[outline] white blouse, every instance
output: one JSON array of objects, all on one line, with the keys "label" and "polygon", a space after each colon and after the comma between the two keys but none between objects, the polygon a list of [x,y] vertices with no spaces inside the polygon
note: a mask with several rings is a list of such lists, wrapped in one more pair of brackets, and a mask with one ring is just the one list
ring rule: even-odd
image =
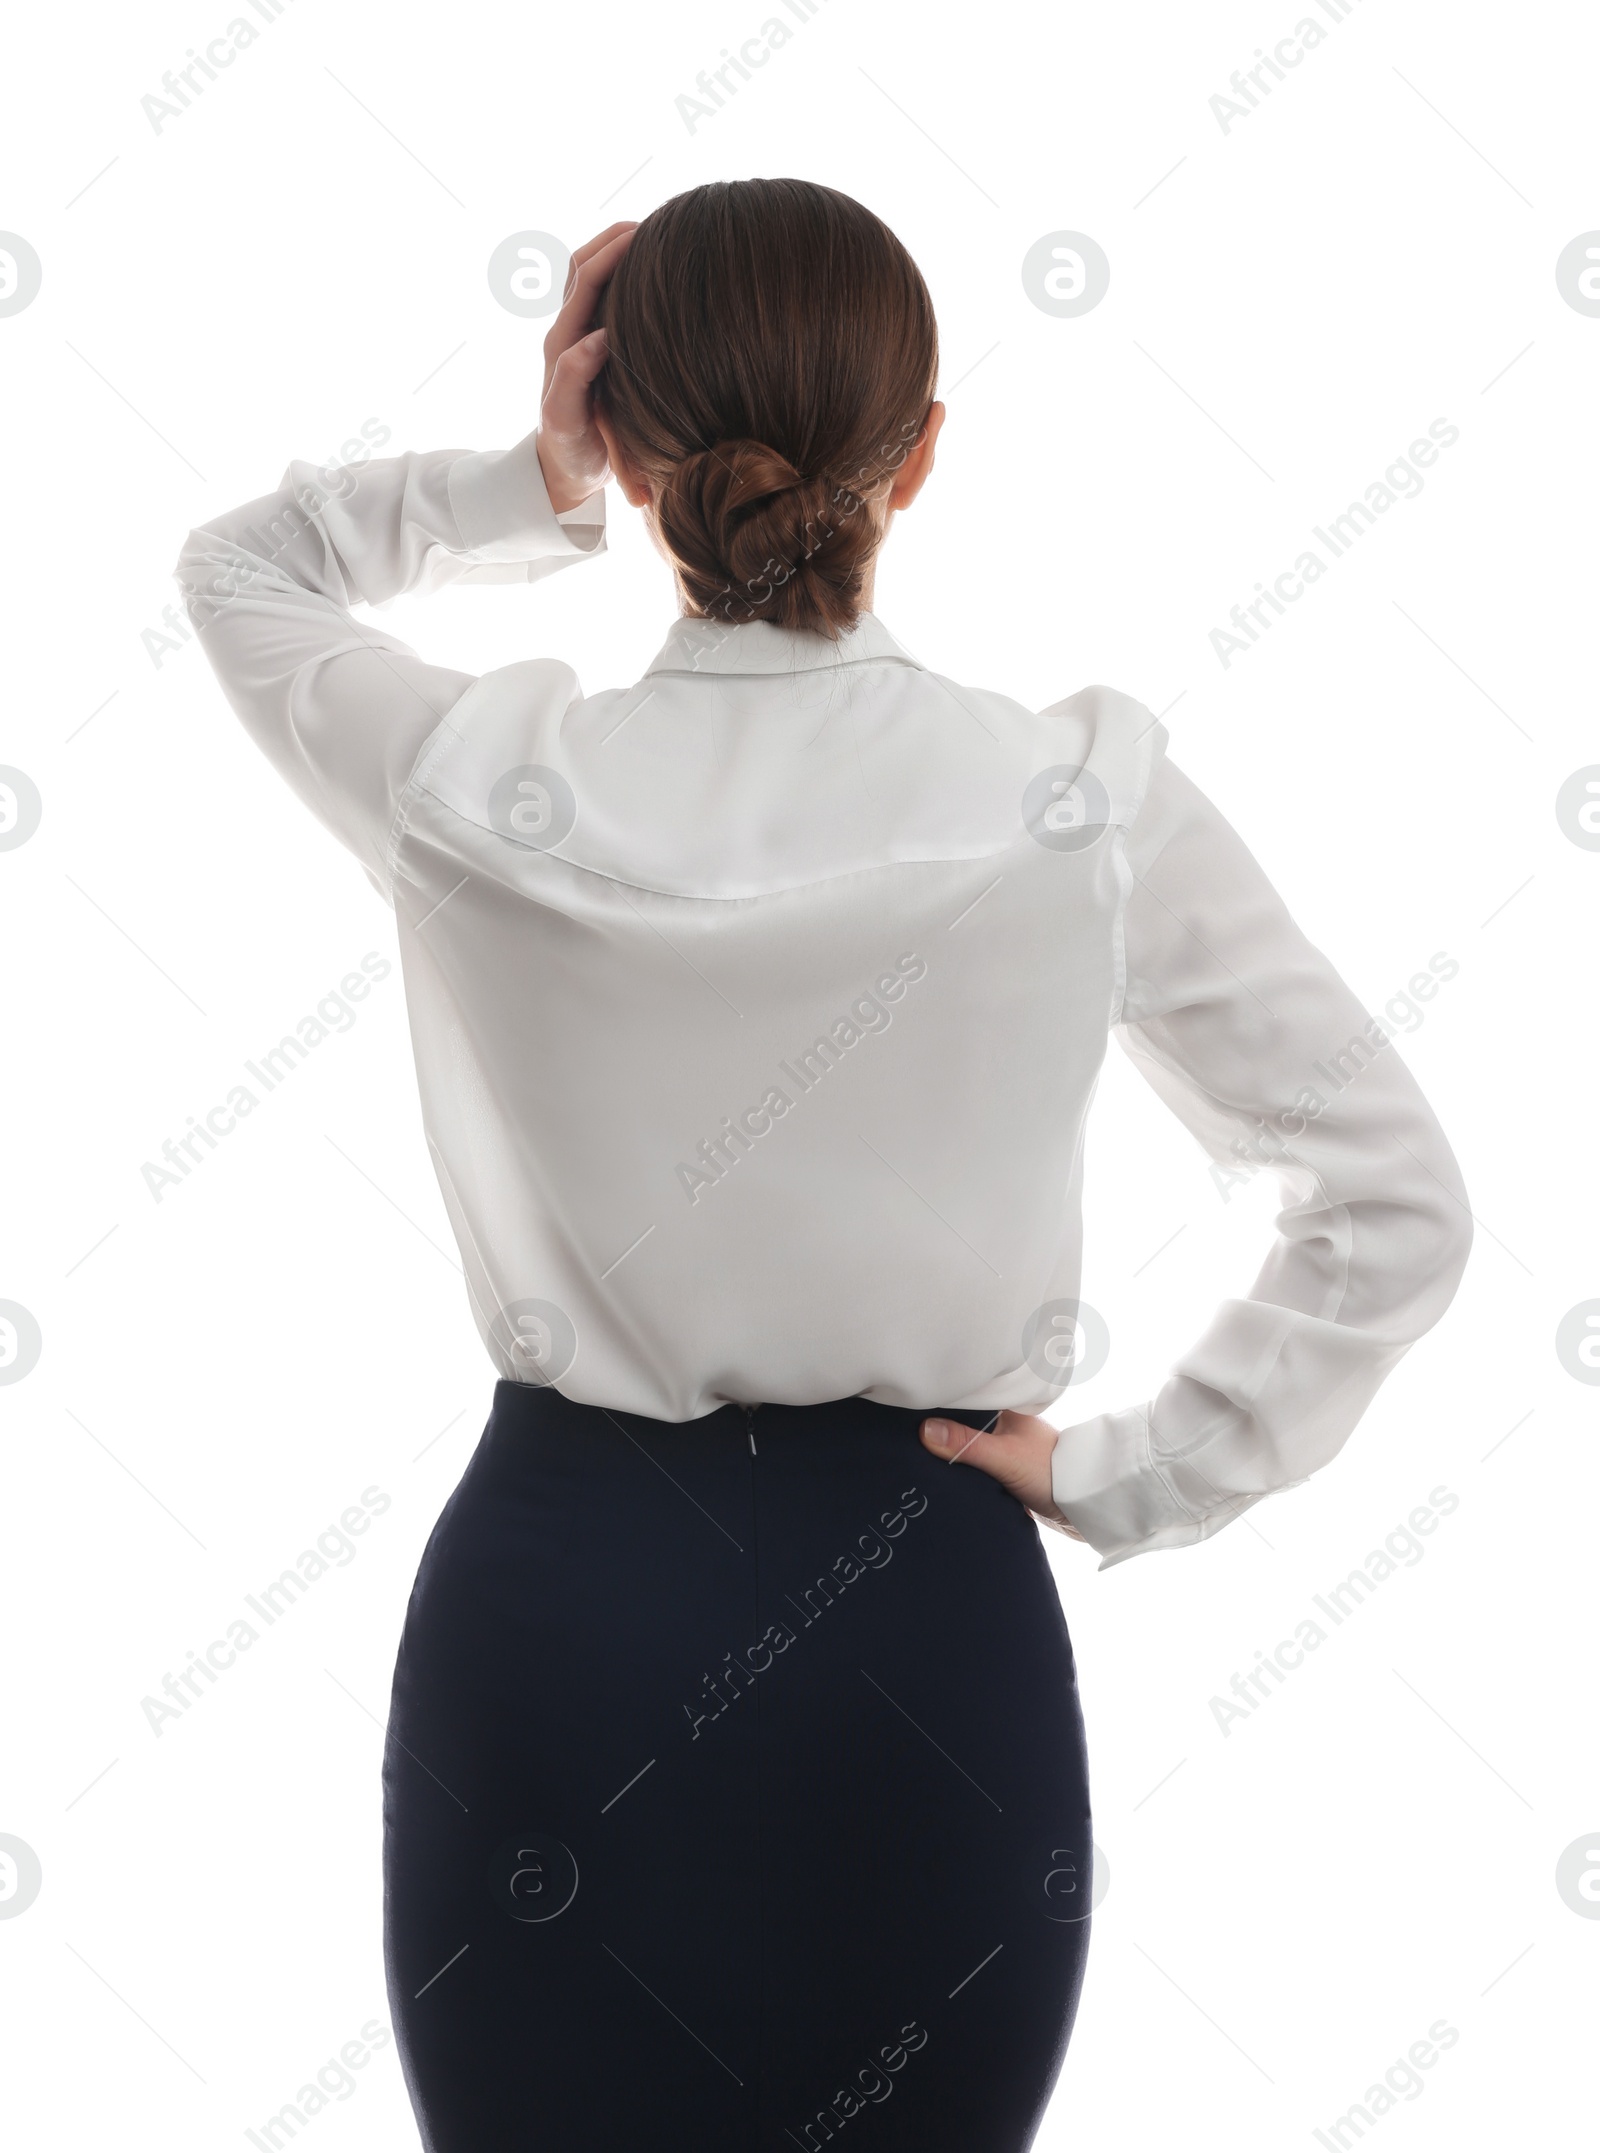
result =
[{"label": "white blouse", "polygon": [[[233,707],[263,751],[395,908],[425,1127],[481,1336],[500,1375],[615,1409],[684,1422],[732,1401],[810,1403],[859,1394],[902,1407],[1043,1410],[1062,1396],[1076,1353],[1084,1124],[1110,1031],[1215,1159],[1240,1172],[1271,1157],[1287,1205],[1253,1291],[1225,1303],[1153,1401],[1067,1427],[1054,1450],[1055,1500],[1103,1561],[1199,1540],[1336,1454],[1387,1371],[1448,1305],[1468,1253],[1470,1221],[1456,1163],[1414,1080],[1324,957],[1307,943],[1230,825],[1165,757],[1165,729],[1126,695],[1090,687],[1039,713],[928,671],[869,613],[840,644],[759,621],[731,628],[680,617],[639,682],[588,694],[559,659],[533,658],[475,677],[425,664],[404,642],[347,610],[451,582],[528,581],[604,551],[603,495],[557,518],[530,438],[506,452],[407,454],[331,471],[293,462],[279,490],[189,534],[176,572],[201,641]],[[1316,1067],[1359,1068],[1359,1081],[1317,1084]]]}]

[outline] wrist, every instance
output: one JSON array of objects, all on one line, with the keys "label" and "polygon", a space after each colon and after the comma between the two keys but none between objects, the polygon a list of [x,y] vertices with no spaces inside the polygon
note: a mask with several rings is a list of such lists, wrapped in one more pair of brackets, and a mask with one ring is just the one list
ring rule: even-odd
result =
[{"label": "wrist", "polygon": [[551,502],[535,435],[530,432],[509,449],[466,453],[454,459],[449,471],[449,494],[463,554],[474,564],[516,566],[545,562],[555,563],[604,550],[604,495],[598,497],[591,508],[578,507],[575,515],[589,518],[592,525],[560,521],[563,511]]},{"label": "wrist", "polygon": [[599,489],[574,478],[564,469],[559,456],[541,428],[535,433],[535,449],[553,512],[559,515],[579,506]]}]

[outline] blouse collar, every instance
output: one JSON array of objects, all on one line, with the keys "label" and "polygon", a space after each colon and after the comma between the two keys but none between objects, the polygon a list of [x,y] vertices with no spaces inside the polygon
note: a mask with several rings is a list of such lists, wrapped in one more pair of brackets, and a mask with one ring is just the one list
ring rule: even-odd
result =
[{"label": "blouse collar", "polygon": [[687,616],[678,617],[645,674],[788,674],[869,662],[895,662],[922,669],[872,612],[864,612],[854,627],[835,640],[817,631],[788,629],[760,620],[733,625]]}]

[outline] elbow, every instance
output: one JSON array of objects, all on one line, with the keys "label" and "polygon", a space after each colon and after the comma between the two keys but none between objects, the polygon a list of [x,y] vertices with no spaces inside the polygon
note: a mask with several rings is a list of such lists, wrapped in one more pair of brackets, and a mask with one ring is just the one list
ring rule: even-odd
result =
[{"label": "elbow", "polygon": [[1449,1292],[1452,1297],[1465,1271],[1475,1237],[1475,1224],[1463,1193],[1461,1209],[1451,1222],[1446,1237],[1447,1244],[1442,1265],[1449,1279]]},{"label": "elbow", "polygon": [[1464,1210],[1443,1222],[1437,1237],[1436,1252],[1432,1270],[1434,1292],[1439,1314],[1443,1313],[1453,1299],[1464,1274],[1474,1240],[1474,1227],[1470,1213]]},{"label": "elbow", "polygon": [[192,626],[198,631],[207,626],[217,611],[242,590],[238,559],[223,546],[215,533],[198,527],[187,534],[172,571]]},{"label": "elbow", "polygon": [[1474,1223],[1464,1188],[1458,1177],[1435,1193],[1438,1199],[1417,1217],[1412,1262],[1417,1288],[1415,1299],[1415,1335],[1420,1336],[1438,1322],[1452,1302],[1465,1271],[1474,1240]]},{"label": "elbow", "polygon": [[1450,1152],[1439,1150],[1430,1158],[1428,1174],[1390,1191],[1386,1198],[1371,1198],[1354,1208],[1356,1260],[1346,1275],[1346,1293],[1338,1320],[1367,1331],[1402,1352],[1437,1325],[1455,1297],[1473,1246],[1474,1224],[1467,1193]]},{"label": "elbow", "polygon": [[1439,1224],[1439,1268],[1442,1277],[1448,1280],[1447,1300],[1452,1296],[1464,1272],[1474,1240],[1475,1226],[1470,1200],[1459,1165],[1453,1153],[1446,1148],[1448,1171],[1442,1178],[1443,1216]]},{"label": "elbow", "polygon": [[186,601],[193,598],[210,564],[207,549],[207,534],[197,528],[187,534],[171,572]]},{"label": "elbow", "polygon": [[197,575],[209,562],[214,541],[204,529],[194,528],[186,534],[172,572],[176,580],[182,583],[195,580]]}]

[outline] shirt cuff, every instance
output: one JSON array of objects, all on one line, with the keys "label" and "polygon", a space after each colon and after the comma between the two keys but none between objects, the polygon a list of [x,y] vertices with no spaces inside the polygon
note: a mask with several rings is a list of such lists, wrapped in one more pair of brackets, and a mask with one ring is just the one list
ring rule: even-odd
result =
[{"label": "shirt cuff", "polygon": [[569,559],[605,550],[605,489],[560,516],[553,510],[537,453],[534,433],[510,449],[468,453],[452,463],[448,476],[449,497],[466,554],[475,562],[520,563],[549,559]]},{"label": "shirt cuff", "polygon": [[1191,1544],[1210,1535],[1249,1505],[1245,1501],[1210,1516],[1197,1515],[1186,1506],[1150,1456],[1148,1407],[1101,1415],[1060,1431],[1052,1456],[1052,1495],[1059,1510],[1101,1557],[1101,1571],[1132,1556],[1162,1548]]}]

